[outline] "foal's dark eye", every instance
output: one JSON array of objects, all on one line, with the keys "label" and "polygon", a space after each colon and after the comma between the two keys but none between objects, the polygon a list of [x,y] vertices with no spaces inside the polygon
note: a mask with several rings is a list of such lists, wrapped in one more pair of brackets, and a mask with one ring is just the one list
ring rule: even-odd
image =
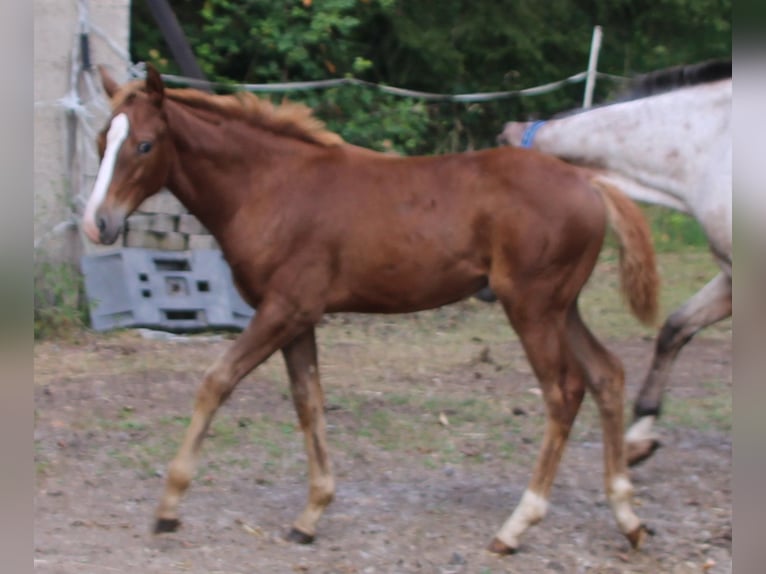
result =
[{"label": "foal's dark eye", "polygon": [[152,147],[152,143],[147,141],[143,141],[138,144],[137,150],[139,154],[145,154],[150,151]]}]

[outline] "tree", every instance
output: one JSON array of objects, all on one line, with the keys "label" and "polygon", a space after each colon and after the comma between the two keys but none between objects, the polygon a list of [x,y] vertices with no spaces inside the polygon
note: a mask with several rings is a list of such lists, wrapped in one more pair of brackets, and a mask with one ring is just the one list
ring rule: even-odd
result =
[{"label": "tree", "polygon": [[[206,0],[202,4],[185,0],[170,1],[204,71],[213,81],[257,83],[316,80],[350,75],[374,82],[439,93],[476,92],[519,89],[558,80],[586,69],[593,25],[602,24],[604,33],[599,70],[625,76],[683,63],[731,55],[731,0],[503,0],[479,1],[457,0],[249,0]],[[393,150],[408,154],[435,153],[493,146],[504,121],[546,116],[581,105],[582,83],[542,96],[502,100],[479,104],[431,103],[388,96],[366,88],[346,87],[322,91],[278,93],[272,97],[304,101],[348,141],[382,150]],[[135,60],[150,60],[163,71],[178,73],[144,3],[133,2],[131,52]],[[605,80],[597,84],[596,99],[608,97],[615,85]]]}]

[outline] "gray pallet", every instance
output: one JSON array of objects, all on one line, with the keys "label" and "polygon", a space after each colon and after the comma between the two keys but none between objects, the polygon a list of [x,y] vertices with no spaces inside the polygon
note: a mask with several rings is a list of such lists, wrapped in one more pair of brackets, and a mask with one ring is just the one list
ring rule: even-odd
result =
[{"label": "gray pallet", "polygon": [[175,332],[189,332],[216,329],[244,329],[255,311],[241,299],[233,283],[230,269],[219,250],[167,251],[136,248],[123,248],[113,252],[85,255],[81,262],[85,280],[85,288],[91,307],[91,326],[98,331],[129,327],[146,327]]}]

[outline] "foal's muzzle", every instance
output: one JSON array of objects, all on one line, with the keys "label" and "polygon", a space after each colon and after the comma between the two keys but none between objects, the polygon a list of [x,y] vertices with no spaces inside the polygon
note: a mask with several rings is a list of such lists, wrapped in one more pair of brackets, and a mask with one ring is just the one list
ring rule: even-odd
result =
[{"label": "foal's muzzle", "polygon": [[125,218],[122,213],[108,212],[98,210],[92,218],[83,222],[83,229],[88,238],[94,243],[98,244],[109,245],[113,244],[119,236],[123,228]]},{"label": "foal's muzzle", "polygon": [[118,223],[112,223],[106,218],[102,216],[97,216],[97,225],[99,233],[99,240],[101,244],[110,245],[116,241],[122,230],[123,226],[123,221],[121,218]]}]

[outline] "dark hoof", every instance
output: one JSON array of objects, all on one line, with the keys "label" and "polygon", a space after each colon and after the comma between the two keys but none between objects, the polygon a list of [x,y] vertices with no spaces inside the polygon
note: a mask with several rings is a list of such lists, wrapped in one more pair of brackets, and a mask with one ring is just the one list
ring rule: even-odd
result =
[{"label": "dark hoof", "polygon": [[516,553],[516,548],[511,547],[501,541],[497,538],[494,538],[486,549],[493,553],[501,555],[510,555]]},{"label": "dark hoof", "polygon": [[659,440],[654,439],[644,441],[627,443],[627,463],[629,467],[634,467],[651,457],[662,445]]},{"label": "dark hoof", "polygon": [[293,527],[290,530],[285,537],[288,541],[306,545],[314,542],[315,536],[307,534]]},{"label": "dark hoof", "polygon": [[175,532],[179,529],[181,524],[179,519],[173,519],[159,518],[155,523],[153,531],[155,535],[156,534],[171,532]]},{"label": "dark hoof", "polygon": [[632,549],[639,549],[645,540],[647,536],[654,536],[655,531],[642,523],[640,526],[625,535],[631,545]]}]

